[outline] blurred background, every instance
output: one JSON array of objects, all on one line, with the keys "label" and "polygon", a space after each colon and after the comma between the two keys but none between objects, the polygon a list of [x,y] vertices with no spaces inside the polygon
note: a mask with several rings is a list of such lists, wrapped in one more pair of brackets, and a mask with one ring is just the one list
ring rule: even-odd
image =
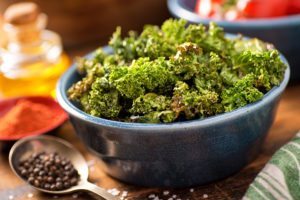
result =
[{"label": "blurred background", "polygon": [[[105,45],[117,26],[122,26],[123,33],[125,33],[129,30],[141,30],[145,24],[161,24],[166,19],[170,17],[167,7],[166,1],[160,0],[78,0],[33,0],[29,2],[34,2],[38,4],[43,12],[48,15],[48,29],[52,30],[58,33],[62,36],[64,48],[68,50],[80,46],[94,46]],[[6,8],[10,5],[17,2],[22,2],[19,0],[0,0],[0,13],[3,13]]]}]

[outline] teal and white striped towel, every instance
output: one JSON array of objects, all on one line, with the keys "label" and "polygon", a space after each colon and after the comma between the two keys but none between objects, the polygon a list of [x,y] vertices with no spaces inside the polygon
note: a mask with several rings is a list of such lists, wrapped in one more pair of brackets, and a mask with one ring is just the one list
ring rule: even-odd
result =
[{"label": "teal and white striped towel", "polygon": [[242,200],[300,200],[300,130],[294,139],[285,145],[276,152],[271,159],[264,168],[258,175],[248,189]]}]

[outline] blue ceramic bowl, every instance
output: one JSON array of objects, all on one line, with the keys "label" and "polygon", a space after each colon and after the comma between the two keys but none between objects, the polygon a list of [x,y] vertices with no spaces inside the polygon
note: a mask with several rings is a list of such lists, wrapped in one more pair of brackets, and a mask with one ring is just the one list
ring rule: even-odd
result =
[{"label": "blue ceramic bowl", "polygon": [[300,36],[300,15],[286,16],[277,18],[269,19],[250,19],[246,21],[239,21],[211,20],[203,18],[194,13],[194,8],[197,0],[168,0],[168,6],[169,10],[173,16],[180,18],[186,19],[189,23],[200,23],[208,25],[210,21],[215,21],[219,26],[223,27],[226,32],[233,33],[241,33],[244,35],[251,37],[256,37],[264,41],[269,42],[275,45],[277,49],[285,55],[290,64],[291,68],[291,81],[296,82],[300,81]]},{"label": "blue ceramic bowl", "polygon": [[[273,121],[280,96],[288,83],[290,73],[289,66],[285,73],[284,79],[280,86],[274,88],[264,95],[262,100],[231,112],[203,119],[165,124],[128,123],[110,120],[92,116],[80,110],[79,106],[68,100],[66,92],[70,86],[81,78],[73,65],[61,78],[57,87],[57,99],[61,106],[69,113],[71,122],[75,129],[77,134],[89,149],[99,156],[104,169],[109,175],[125,182],[138,185],[151,186],[184,187],[202,184],[224,178],[238,171],[257,156],[262,143]],[[287,61],[282,57],[285,63]]]}]

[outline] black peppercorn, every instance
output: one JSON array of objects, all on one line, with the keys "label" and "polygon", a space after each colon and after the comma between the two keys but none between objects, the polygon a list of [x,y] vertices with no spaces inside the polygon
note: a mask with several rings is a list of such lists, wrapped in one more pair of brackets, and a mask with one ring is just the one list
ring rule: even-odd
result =
[{"label": "black peppercorn", "polygon": [[50,153],[40,152],[42,153],[33,154],[27,159],[20,163],[18,169],[22,177],[23,177],[33,186],[48,190],[61,190],[70,188],[70,187],[78,184],[79,179],[79,175],[77,171],[69,160],[60,156],[56,152],[48,154]]}]

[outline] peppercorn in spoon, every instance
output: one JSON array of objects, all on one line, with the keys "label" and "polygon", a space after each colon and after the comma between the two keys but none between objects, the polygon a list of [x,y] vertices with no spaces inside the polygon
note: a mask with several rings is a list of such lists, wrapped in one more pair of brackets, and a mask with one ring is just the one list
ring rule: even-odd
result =
[{"label": "peppercorn in spoon", "polygon": [[87,181],[88,175],[88,167],[82,155],[69,143],[61,139],[50,136],[36,136],[22,139],[15,143],[11,149],[9,155],[9,162],[11,167],[15,174],[35,188],[40,191],[53,194],[63,194],[70,193],[81,190],[91,192],[107,200],[118,200],[119,198],[114,196],[106,191],[106,190]]}]

